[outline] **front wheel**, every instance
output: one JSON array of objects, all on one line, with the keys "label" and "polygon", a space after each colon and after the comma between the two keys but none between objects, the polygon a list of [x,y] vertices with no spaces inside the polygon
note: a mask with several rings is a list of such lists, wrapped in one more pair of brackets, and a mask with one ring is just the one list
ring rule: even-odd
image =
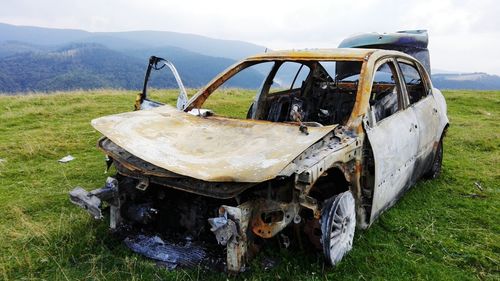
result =
[{"label": "front wheel", "polygon": [[352,248],[353,241],[356,223],[355,206],[354,197],[350,191],[346,191],[335,196],[325,201],[321,216],[321,227],[322,233],[321,242],[323,247],[323,251],[327,261],[332,265],[337,264]]}]

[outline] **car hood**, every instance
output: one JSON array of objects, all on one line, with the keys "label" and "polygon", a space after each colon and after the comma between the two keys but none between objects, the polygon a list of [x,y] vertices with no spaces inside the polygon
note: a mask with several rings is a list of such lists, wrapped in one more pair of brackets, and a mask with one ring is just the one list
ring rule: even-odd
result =
[{"label": "car hood", "polygon": [[209,117],[201,117],[180,111],[173,107],[167,105],[156,108],[107,116],[92,120],[91,125],[102,134],[133,155],[145,161],[178,174],[206,181],[235,182],[261,182],[273,178],[293,160],[306,149],[334,129],[336,125],[320,127],[310,127],[308,136],[300,131],[297,125],[252,120],[234,119],[213,116]]}]

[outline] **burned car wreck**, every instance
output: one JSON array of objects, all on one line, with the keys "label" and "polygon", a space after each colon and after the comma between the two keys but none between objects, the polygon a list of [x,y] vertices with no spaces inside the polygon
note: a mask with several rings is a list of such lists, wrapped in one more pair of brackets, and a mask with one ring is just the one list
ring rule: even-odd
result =
[{"label": "burned car wreck", "polygon": [[[143,92],[138,95],[135,111],[97,118],[91,125],[103,135],[97,144],[117,170],[116,175],[108,178],[104,187],[88,192],[79,186],[70,192],[70,201],[84,208],[97,219],[103,218],[102,207],[109,206],[110,229],[135,234],[124,241],[133,250],[154,259],[185,265],[199,264],[206,254],[202,245],[211,244],[224,251],[227,271],[240,272],[255,253],[260,241],[274,237],[292,227],[322,253],[328,263],[334,265],[351,249],[355,230],[368,228],[381,213],[393,205],[421,177],[434,178],[440,174],[443,151],[442,139],[448,125],[445,100],[441,92],[433,87],[428,72],[428,55],[420,58],[423,62],[407,54],[409,50],[426,51],[427,37],[426,32],[416,31],[349,39],[343,43],[348,48],[268,52],[247,58],[224,71],[189,99],[175,68],[170,62],[156,57],[150,59]],[[268,64],[265,76],[244,119],[222,117],[205,107],[206,101],[227,81],[246,68]],[[149,100],[147,93],[147,83],[150,72],[165,66],[172,70],[181,90],[176,107]],[[184,238],[185,244],[168,244],[167,240],[179,241]]]}]

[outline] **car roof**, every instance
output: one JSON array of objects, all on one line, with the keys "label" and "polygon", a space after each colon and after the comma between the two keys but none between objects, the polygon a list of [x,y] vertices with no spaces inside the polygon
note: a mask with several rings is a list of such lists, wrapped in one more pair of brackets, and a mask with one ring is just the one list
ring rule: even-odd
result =
[{"label": "car roof", "polygon": [[379,56],[388,55],[395,55],[406,56],[405,54],[397,51],[374,49],[350,48],[332,48],[328,49],[313,49],[291,50],[287,50],[271,51],[248,57],[246,61],[278,60],[366,60],[375,53]]}]

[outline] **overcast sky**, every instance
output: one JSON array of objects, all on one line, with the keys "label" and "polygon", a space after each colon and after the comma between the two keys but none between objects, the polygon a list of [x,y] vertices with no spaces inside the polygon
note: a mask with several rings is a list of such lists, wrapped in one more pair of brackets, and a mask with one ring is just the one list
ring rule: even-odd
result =
[{"label": "overcast sky", "polygon": [[82,29],[90,31],[158,30],[198,34],[216,38],[241,40],[263,45],[272,49],[301,48],[336,47],[341,40],[350,35],[365,32],[387,32],[409,29],[427,29],[430,36],[430,45],[431,63],[433,68],[455,71],[479,71],[500,75],[500,2],[492,0],[440,0],[436,1],[424,0],[419,1],[375,0],[358,1],[350,0],[290,0],[286,1],[260,0],[243,1],[231,0],[180,0],[174,1],[160,0],[0,0],[0,22],[21,25],[31,25],[49,27]]}]

